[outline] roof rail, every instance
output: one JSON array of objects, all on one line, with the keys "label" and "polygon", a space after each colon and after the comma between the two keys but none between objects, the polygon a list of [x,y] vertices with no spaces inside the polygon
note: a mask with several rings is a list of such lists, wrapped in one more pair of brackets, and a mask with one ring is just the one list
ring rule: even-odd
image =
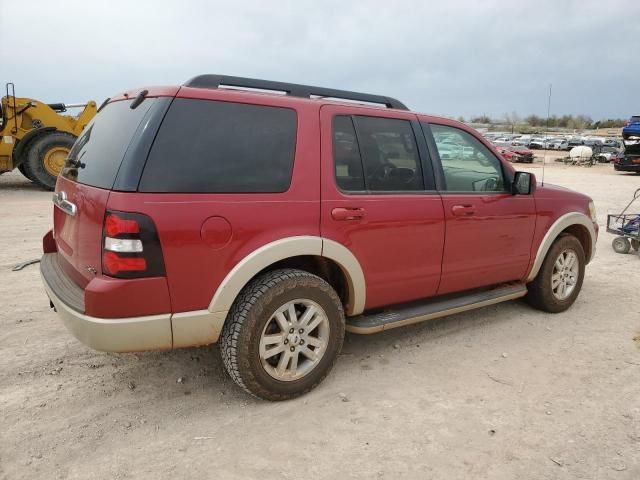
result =
[{"label": "roof rail", "polygon": [[385,105],[388,108],[404,110],[409,110],[403,103],[393,98],[384,96],[341,90],[290,83],[248,78],[213,74],[204,74],[191,78],[183,86],[197,88],[207,88],[216,89],[223,85],[237,87],[284,92],[288,95],[300,97],[310,98],[314,96],[321,97],[326,97]]}]

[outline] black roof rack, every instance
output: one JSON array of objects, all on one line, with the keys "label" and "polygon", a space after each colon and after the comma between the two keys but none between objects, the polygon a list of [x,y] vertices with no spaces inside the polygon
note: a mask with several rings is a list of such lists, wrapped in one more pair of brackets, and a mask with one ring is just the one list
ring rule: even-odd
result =
[{"label": "black roof rack", "polygon": [[409,110],[403,103],[393,98],[384,96],[341,90],[290,83],[248,78],[213,74],[204,74],[192,78],[185,83],[184,86],[197,88],[207,88],[216,89],[223,85],[234,87],[239,87],[263,90],[280,91],[292,96],[310,98],[313,96],[350,100],[384,105],[389,108],[404,110]]}]

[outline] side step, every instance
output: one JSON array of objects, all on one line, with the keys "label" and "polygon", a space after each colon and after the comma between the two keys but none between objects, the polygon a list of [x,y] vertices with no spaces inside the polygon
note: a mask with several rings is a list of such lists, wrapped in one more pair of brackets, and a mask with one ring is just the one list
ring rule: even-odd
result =
[{"label": "side step", "polygon": [[509,283],[485,290],[476,290],[460,294],[448,295],[395,306],[380,312],[355,316],[347,319],[346,330],[353,333],[364,334],[374,333],[462,312],[518,298],[523,297],[527,292],[526,285],[518,283]]}]

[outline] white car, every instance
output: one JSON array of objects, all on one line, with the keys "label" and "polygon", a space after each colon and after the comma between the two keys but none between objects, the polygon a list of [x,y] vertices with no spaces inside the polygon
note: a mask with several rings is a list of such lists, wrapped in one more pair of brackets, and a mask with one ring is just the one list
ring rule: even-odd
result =
[{"label": "white car", "polygon": [[547,148],[553,150],[568,150],[570,149],[569,145],[568,140],[564,139],[554,139],[549,141],[548,146]]},{"label": "white car", "polygon": [[523,146],[528,147],[529,143],[531,142],[531,138],[529,137],[522,136],[514,139],[511,141],[511,145],[514,146]]}]

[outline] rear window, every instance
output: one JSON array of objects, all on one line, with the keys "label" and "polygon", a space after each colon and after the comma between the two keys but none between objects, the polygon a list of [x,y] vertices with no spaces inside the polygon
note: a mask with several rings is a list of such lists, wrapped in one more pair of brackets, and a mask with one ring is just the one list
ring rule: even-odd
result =
[{"label": "rear window", "polygon": [[139,190],[145,192],[248,193],[277,193],[286,191],[290,185],[294,157],[297,119],[295,111],[287,108],[260,106],[227,102],[186,99],[175,99],[160,128],[153,145],[139,185]]},{"label": "rear window", "polygon": [[142,120],[157,99],[153,98],[148,98],[132,111],[130,107],[132,101],[118,101],[107,104],[86,127],[70,151],[65,167],[61,173],[63,177],[88,185],[106,189],[112,188],[119,168],[125,153],[136,131]]}]

